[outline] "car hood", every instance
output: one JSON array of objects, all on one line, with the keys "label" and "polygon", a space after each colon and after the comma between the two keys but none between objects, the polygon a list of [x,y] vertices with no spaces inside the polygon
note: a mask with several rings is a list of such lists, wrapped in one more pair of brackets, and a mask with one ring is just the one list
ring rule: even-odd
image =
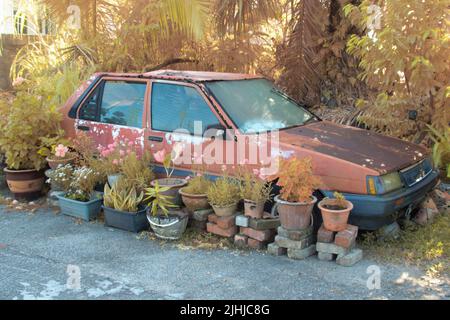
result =
[{"label": "car hood", "polygon": [[320,121],[303,126],[287,129],[280,132],[280,143],[286,144],[337,158],[375,170],[381,174],[399,170],[419,161],[427,156],[427,150],[421,146],[398,139],[381,135],[370,131],[347,126],[338,125],[327,121]]}]

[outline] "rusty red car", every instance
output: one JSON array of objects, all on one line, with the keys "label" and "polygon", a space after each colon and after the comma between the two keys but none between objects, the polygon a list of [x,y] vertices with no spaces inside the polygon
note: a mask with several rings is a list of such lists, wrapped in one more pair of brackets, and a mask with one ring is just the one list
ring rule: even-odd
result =
[{"label": "rusty red car", "polygon": [[[355,206],[348,221],[366,230],[375,230],[411,212],[438,183],[438,174],[426,149],[415,144],[354,127],[344,126],[321,120],[303,105],[297,103],[262,76],[241,74],[185,71],[160,70],[143,74],[125,73],[97,73],[79,88],[60,110],[63,115],[62,125],[69,137],[75,137],[77,132],[84,131],[94,139],[97,144],[105,146],[117,138],[127,138],[135,142],[136,146],[154,152],[168,147],[172,142],[176,129],[184,128],[184,141],[206,145],[215,139],[196,133],[195,122],[200,121],[205,129],[214,129],[221,135],[225,150],[222,156],[226,158],[228,152],[235,151],[240,142],[276,129],[279,141],[275,154],[287,156],[312,157],[314,165],[314,173],[322,180],[322,187],[316,191],[318,197],[331,196],[334,191],[340,191]],[[176,167],[175,176],[185,176],[191,174],[193,167],[186,163]],[[210,165],[207,174],[213,177],[224,173],[221,165]],[[234,152],[232,157],[235,162],[233,166],[242,165]],[[155,164],[155,172],[162,172],[161,164]],[[230,129],[234,134],[221,134]]]}]

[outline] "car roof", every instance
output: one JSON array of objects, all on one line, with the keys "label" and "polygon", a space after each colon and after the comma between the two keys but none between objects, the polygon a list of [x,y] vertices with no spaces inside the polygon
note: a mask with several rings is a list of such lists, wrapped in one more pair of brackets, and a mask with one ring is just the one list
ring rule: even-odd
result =
[{"label": "car roof", "polygon": [[218,81],[229,80],[227,81],[236,80],[256,79],[265,78],[260,75],[255,75],[235,73],[221,73],[217,72],[195,71],[162,70],[154,71],[140,74],[134,73],[101,73],[102,75],[123,77],[138,77],[171,80],[191,81],[196,82]]}]

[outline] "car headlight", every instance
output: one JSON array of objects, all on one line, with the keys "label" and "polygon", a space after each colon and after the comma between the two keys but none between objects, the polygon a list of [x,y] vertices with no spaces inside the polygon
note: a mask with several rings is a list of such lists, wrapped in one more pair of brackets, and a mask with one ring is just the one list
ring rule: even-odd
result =
[{"label": "car headlight", "polygon": [[404,186],[399,173],[398,172],[394,172],[381,176],[367,176],[367,188],[369,194],[378,195],[387,193],[401,188]]}]

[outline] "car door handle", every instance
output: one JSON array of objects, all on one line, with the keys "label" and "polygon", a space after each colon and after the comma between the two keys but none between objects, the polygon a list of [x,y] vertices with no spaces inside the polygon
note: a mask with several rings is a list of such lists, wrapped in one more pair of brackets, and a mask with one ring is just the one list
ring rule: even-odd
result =
[{"label": "car door handle", "polygon": [[80,125],[76,127],[78,128],[77,129],[81,130],[82,131],[90,131],[90,127],[86,126],[82,126]]},{"label": "car door handle", "polygon": [[158,142],[162,142],[163,140],[163,138],[162,137],[154,136],[150,136],[149,135],[148,140]]}]

